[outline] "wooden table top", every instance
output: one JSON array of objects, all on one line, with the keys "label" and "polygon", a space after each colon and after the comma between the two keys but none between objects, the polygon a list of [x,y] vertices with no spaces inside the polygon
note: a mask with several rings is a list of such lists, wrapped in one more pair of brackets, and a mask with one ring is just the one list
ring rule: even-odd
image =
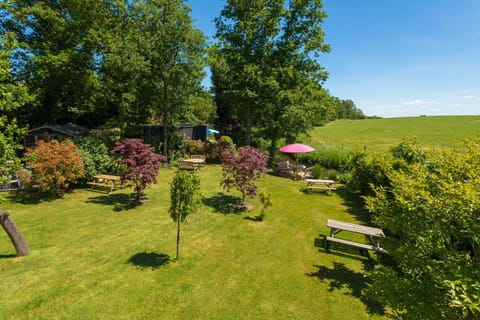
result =
[{"label": "wooden table top", "polygon": [[111,175],[102,174],[94,176],[95,179],[101,179],[108,180],[117,181],[121,180],[121,177],[116,175]]},{"label": "wooden table top", "polygon": [[382,229],[378,228],[365,226],[346,222],[339,221],[331,219],[327,219],[327,227],[344,230],[363,234],[373,236],[381,237],[385,237],[385,234],[384,234]]},{"label": "wooden table top", "polygon": [[205,163],[205,160],[204,159],[194,158],[189,158],[191,159],[186,159],[182,161],[189,162],[199,164]]}]

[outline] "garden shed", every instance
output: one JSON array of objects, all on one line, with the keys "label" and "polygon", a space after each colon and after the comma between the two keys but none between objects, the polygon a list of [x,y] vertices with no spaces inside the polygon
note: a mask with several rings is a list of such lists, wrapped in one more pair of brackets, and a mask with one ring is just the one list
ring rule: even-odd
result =
[{"label": "garden shed", "polygon": [[75,124],[69,123],[67,124],[45,125],[40,127],[29,130],[27,134],[24,139],[24,147],[35,147],[37,141],[42,140],[48,142],[52,140],[63,141],[66,139],[75,137],[88,135],[90,130],[87,128]]},{"label": "garden shed", "polygon": [[[192,140],[200,140],[205,141],[206,137],[207,125],[200,125],[182,124],[177,127],[177,133],[187,137]],[[143,125],[141,126],[143,133],[143,137],[144,141],[150,141],[154,137],[161,137],[163,133],[163,125],[148,124],[150,125]]]}]

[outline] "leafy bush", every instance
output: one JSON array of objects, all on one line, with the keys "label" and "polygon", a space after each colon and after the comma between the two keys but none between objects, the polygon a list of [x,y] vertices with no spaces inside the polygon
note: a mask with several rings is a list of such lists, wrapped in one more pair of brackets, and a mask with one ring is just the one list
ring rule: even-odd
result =
[{"label": "leafy bush", "polygon": [[170,134],[168,141],[168,158],[169,160],[173,160],[184,157],[186,156],[189,139],[187,136],[174,132]]},{"label": "leafy bush", "polygon": [[95,175],[107,173],[112,171],[112,160],[109,154],[108,149],[104,142],[99,139],[95,137],[90,136],[88,137],[79,137],[75,139],[79,154],[80,154],[84,163],[85,173],[84,182],[92,180]]},{"label": "leafy bush", "polygon": [[38,186],[39,190],[44,193],[55,196],[59,196],[63,195],[65,189],[68,188],[69,184],[75,182],[84,177],[84,165],[81,157],[75,145],[72,141],[66,141],[62,143],[54,140],[47,143],[41,140],[37,142],[37,148],[28,150],[25,156],[27,165],[32,169],[32,174],[30,180],[31,186]]},{"label": "leafy bush", "polygon": [[426,154],[419,145],[418,141],[412,137],[405,137],[399,144],[391,149],[391,152],[396,159],[402,159],[408,164],[418,163],[423,162],[426,158]]},{"label": "leafy bush", "polygon": [[[366,198],[367,207],[373,215],[373,222],[385,230],[387,237],[382,241],[382,245],[388,252],[388,263],[383,262],[371,275],[373,281],[369,289],[369,295],[392,309],[402,319],[480,319],[480,219],[480,202],[478,198],[480,183],[478,176],[480,169],[480,138],[467,142],[467,152],[444,150],[413,159],[409,156],[394,163],[390,170],[382,170],[390,184],[376,187],[374,196]],[[385,169],[386,165],[382,159],[370,163],[381,164]]]},{"label": "leafy bush", "polygon": [[402,168],[406,168],[410,165],[416,163],[426,163],[426,154],[415,139],[407,137],[402,140],[398,145],[391,148],[390,153],[375,154],[371,154],[364,152],[358,153],[352,158],[351,163],[352,168],[350,177],[349,186],[363,195],[373,195],[373,189],[376,187],[387,187],[392,184],[387,173],[393,169],[397,170]]},{"label": "leafy bush", "polygon": [[362,152],[355,155],[352,160],[352,169],[349,183],[349,187],[354,190],[365,196],[372,195],[375,187],[387,187],[391,184],[387,174],[393,165],[393,159],[387,154],[371,154]]},{"label": "leafy bush", "polygon": [[238,149],[238,156],[235,156],[231,150],[225,148],[222,158],[222,164],[223,176],[221,184],[228,192],[233,186],[242,193],[242,201],[244,204],[246,195],[253,199],[256,195],[257,188],[254,181],[264,174],[266,173],[267,156],[253,147],[246,146]]},{"label": "leafy bush", "polygon": [[205,152],[207,156],[207,159],[211,162],[220,162],[224,151],[227,150],[231,151],[235,151],[235,146],[232,140],[229,136],[221,136],[219,140],[217,141],[207,141],[205,144]]},{"label": "leafy bush", "polygon": [[126,169],[121,176],[122,182],[130,181],[134,183],[135,201],[139,202],[142,200],[143,192],[149,184],[152,184],[157,182],[156,178],[160,167],[160,161],[165,160],[163,156],[161,156],[155,153],[153,147],[145,144],[139,139],[130,139],[126,138],[121,141],[116,143],[115,147],[112,149],[112,153],[117,153],[121,155],[122,162],[126,165]]},{"label": "leafy bush", "polygon": [[327,169],[319,165],[317,165],[313,167],[312,172],[312,176],[316,179],[328,179],[337,180],[337,177],[339,173],[337,170],[333,169]]},{"label": "leafy bush", "polygon": [[228,136],[221,136],[219,140],[218,141],[217,147],[220,154],[223,154],[223,151],[228,150],[233,151],[235,150],[235,146],[232,139]]},{"label": "leafy bush", "polygon": [[26,129],[22,129],[18,127],[15,121],[8,123],[6,117],[0,117],[0,186],[6,183],[10,180],[11,176],[15,174],[15,171],[21,169],[20,159],[16,156],[16,151],[22,149],[22,147],[18,142],[21,136],[25,133]]},{"label": "leafy bush", "polygon": [[195,154],[204,154],[205,152],[205,144],[200,140],[189,140],[188,142],[187,151],[190,155]]},{"label": "leafy bush", "polygon": [[258,218],[262,222],[265,217],[265,212],[268,207],[272,206],[273,202],[272,200],[271,193],[269,192],[264,188],[260,190],[259,194],[260,202],[262,203],[262,207],[261,212]]}]

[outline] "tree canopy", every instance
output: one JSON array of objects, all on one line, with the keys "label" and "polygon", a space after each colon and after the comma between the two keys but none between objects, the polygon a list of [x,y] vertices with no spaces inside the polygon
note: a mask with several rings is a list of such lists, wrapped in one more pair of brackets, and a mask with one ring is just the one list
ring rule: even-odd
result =
[{"label": "tree canopy", "polygon": [[229,116],[245,129],[245,144],[251,144],[253,129],[257,134],[271,141],[271,156],[276,147],[277,140],[281,138],[295,138],[300,132],[305,132],[313,126],[315,114],[320,113],[323,107],[323,99],[321,83],[327,78],[327,74],[316,58],[321,53],[329,51],[329,46],[324,43],[324,34],[321,25],[326,17],[320,0],[292,0],[286,5],[284,0],[263,0],[252,3],[238,0],[228,0],[219,17],[215,19],[217,30],[216,36],[219,41],[216,49],[212,50],[213,72],[213,83],[219,110]]},{"label": "tree canopy", "polygon": [[2,24],[2,36],[12,32],[19,40],[19,48],[14,51],[13,66],[15,80],[25,84],[36,99],[20,109],[23,121],[33,126],[48,123],[73,122],[91,127],[102,126],[117,126],[123,129],[129,126],[158,121],[166,128],[180,120],[182,114],[190,112],[187,108],[193,96],[201,95],[201,81],[203,77],[204,37],[200,31],[194,28],[189,14],[190,10],[183,0],[107,1],[83,0],[38,1],[34,0],[6,0],[0,8],[0,17]]}]

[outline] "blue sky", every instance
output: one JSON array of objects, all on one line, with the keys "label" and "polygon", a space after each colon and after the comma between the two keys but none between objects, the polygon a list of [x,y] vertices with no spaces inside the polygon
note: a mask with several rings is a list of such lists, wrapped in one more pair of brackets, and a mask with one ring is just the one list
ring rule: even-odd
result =
[{"label": "blue sky", "polygon": [[[375,115],[385,117],[397,117],[427,115],[480,115],[480,0],[323,0],[324,8],[328,15],[323,25],[326,35],[326,41],[331,47],[331,52],[320,56],[319,61],[330,74],[324,85],[332,94],[342,99],[351,99],[367,115]],[[195,25],[213,40],[215,29],[212,19],[219,15],[226,1],[216,0],[188,0],[187,4],[192,7],[192,17],[195,21]]]}]

